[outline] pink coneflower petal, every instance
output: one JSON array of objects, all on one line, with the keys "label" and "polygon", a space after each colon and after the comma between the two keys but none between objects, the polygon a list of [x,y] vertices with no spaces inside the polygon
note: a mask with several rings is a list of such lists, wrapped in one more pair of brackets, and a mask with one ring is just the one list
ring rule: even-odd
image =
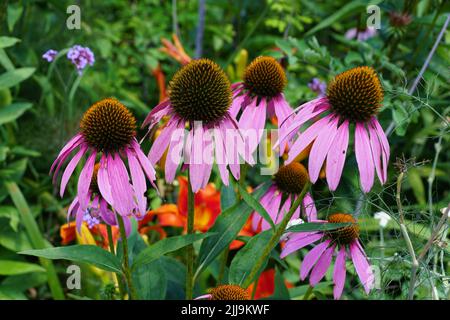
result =
[{"label": "pink coneflower petal", "polygon": [[242,95],[240,96],[236,96],[238,97],[234,98],[232,103],[228,111],[232,117],[236,118],[236,117],[240,110],[245,97],[246,96]]},{"label": "pink coneflower petal", "polygon": [[102,218],[107,224],[112,225],[116,225],[116,218],[112,212],[112,211],[108,209],[108,205],[106,201],[104,199],[100,199],[100,214]]},{"label": "pink coneflower petal", "polygon": [[190,180],[193,192],[197,192],[202,186],[203,178],[205,171],[205,165],[203,157],[204,150],[203,149],[203,140],[204,136],[203,133],[203,129],[201,125],[195,125],[193,131],[192,151],[189,166],[189,172]]},{"label": "pink coneflower petal", "polygon": [[66,187],[69,180],[80,160],[86,152],[88,147],[84,146],[83,146],[76,154],[71,160],[64,171],[61,181],[60,188],[60,196],[62,197],[64,193]]},{"label": "pink coneflower petal", "polygon": [[329,122],[333,115],[329,115],[316,122],[312,125],[303,133],[299,137],[294,143],[289,151],[288,158],[286,162],[288,164],[294,160],[297,156],[299,154],[320,134],[321,130],[327,127]]},{"label": "pink coneflower petal", "polygon": [[265,125],[266,119],[266,101],[263,97],[258,106],[256,97],[249,106],[245,108],[242,114],[238,123],[241,130],[249,130],[246,132],[252,133],[256,133],[256,137],[251,135],[246,138],[245,142],[249,147],[250,153],[253,153],[256,149],[262,136]]},{"label": "pink coneflower petal", "polygon": [[334,268],[333,275],[334,288],[333,291],[334,299],[338,300],[341,296],[344,288],[346,275],[346,267],[345,263],[346,257],[346,250],[345,246],[342,246],[337,255]]},{"label": "pink coneflower petal", "polygon": [[115,208],[120,215],[125,216],[132,214],[134,208],[133,203],[133,191],[131,186],[129,182],[129,176],[124,164],[119,155],[117,155],[114,157],[110,154],[108,154],[107,159],[107,166],[108,176],[109,182],[111,186],[111,193]]},{"label": "pink coneflower petal", "polygon": [[304,232],[296,234],[293,236],[289,236],[289,239],[286,244],[283,248],[281,253],[279,258],[283,258],[292,253],[302,248],[323,238],[323,233],[311,232]]},{"label": "pink coneflower petal", "polygon": [[185,124],[182,120],[178,120],[178,123],[172,135],[165,164],[165,177],[167,182],[171,183],[175,179],[176,171],[178,167],[182,160],[182,153],[184,137],[184,132]]},{"label": "pink coneflower petal", "polygon": [[[60,152],[55,160],[52,165],[50,170],[50,174],[52,173],[55,167],[58,163],[62,163],[72,151],[82,143],[82,138],[81,134],[77,134],[70,140],[66,144]],[[57,173],[55,170],[55,175],[56,177]]]},{"label": "pink coneflower petal", "polygon": [[[282,198],[282,194],[281,193],[277,193],[268,204],[266,208],[266,210],[269,214],[273,221],[276,220],[277,215],[280,210],[280,206]],[[264,219],[262,219],[262,223],[261,224],[262,230],[267,230],[271,228],[270,224]]]},{"label": "pink coneflower petal", "polygon": [[[267,209],[272,200],[276,195],[275,193],[277,190],[276,186],[272,185],[269,188],[260,199],[260,203],[266,210],[267,212]],[[257,212],[253,212],[252,225],[253,230],[257,230],[259,225],[262,220],[262,218]]]},{"label": "pink coneflower petal", "polygon": [[203,174],[203,178],[202,182],[201,187],[202,188],[206,187],[210,177],[214,161],[214,145],[212,136],[210,131],[206,129],[203,133],[205,141],[204,140],[203,147],[203,151],[205,159],[203,159],[203,169],[202,167]]},{"label": "pink coneflower petal", "polygon": [[97,181],[99,189],[100,192],[103,198],[112,206],[114,206],[111,190],[111,186],[109,182],[109,180],[107,168],[107,156],[103,154],[100,160],[100,166],[97,175]]},{"label": "pink coneflower petal", "polygon": [[330,148],[328,153],[326,167],[326,176],[329,188],[332,191],[336,190],[340,180],[342,173],[345,161],[348,146],[349,136],[349,130],[348,128],[349,124],[346,119],[340,126],[337,131]]},{"label": "pink coneflower petal", "polygon": [[372,152],[373,160],[377,175],[381,183],[385,183],[385,180],[383,176],[383,171],[381,161],[382,161],[381,156],[381,147],[376,131],[372,126],[370,123],[368,126],[369,136],[369,140]]},{"label": "pink coneflower petal", "polygon": [[152,165],[156,164],[163,155],[169,145],[174,131],[177,127],[177,121],[171,118],[161,132],[154,142],[150,150],[148,157]]},{"label": "pink coneflower petal", "polygon": [[322,129],[320,133],[315,140],[314,144],[312,146],[311,151],[309,156],[308,167],[311,182],[315,183],[317,180],[323,164],[337,132],[337,125],[339,120],[338,116],[328,123],[326,127]]},{"label": "pink coneflower petal", "polygon": [[331,263],[332,257],[336,246],[335,245],[331,245],[330,247],[326,249],[317,262],[311,272],[310,278],[310,282],[311,286],[314,286],[321,281],[321,280],[325,275]]},{"label": "pink coneflower petal", "polygon": [[92,177],[97,153],[93,151],[87,160],[82,170],[78,180],[78,184],[77,193],[79,200],[80,206],[82,210],[86,210],[88,207],[90,198],[90,194],[89,190]]},{"label": "pink coneflower petal", "polygon": [[156,172],[152,165],[151,165],[150,161],[141,150],[140,146],[136,140],[131,141],[131,146],[135,152],[138,159],[147,177],[150,181],[153,187],[156,189],[154,182],[156,179]]},{"label": "pink coneflower petal", "polygon": [[356,158],[360,174],[360,180],[362,189],[365,193],[369,192],[373,184],[374,180],[374,166],[372,154],[369,139],[367,132],[363,123],[356,123],[355,134],[355,150]]},{"label": "pink coneflower petal", "polygon": [[[272,105],[277,118],[279,129],[279,135],[284,137],[284,129],[289,127],[293,120],[290,116],[293,110],[286,101],[283,94],[271,100],[271,104]],[[289,143],[284,143],[280,149],[280,154],[283,154],[285,150]],[[283,123],[283,126],[280,124]]]},{"label": "pink coneflower petal", "polygon": [[79,206],[76,213],[76,228],[78,233],[81,233],[81,227],[83,222],[84,214],[84,210],[81,209],[81,206]]},{"label": "pink coneflower petal", "polygon": [[145,177],[144,173],[138,161],[135,157],[131,150],[126,149],[126,153],[130,170],[133,187],[139,210],[139,214],[138,215],[142,216],[146,214],[147,200],[145,196],[145,193],[147,189]]},{"label": "pink coneflower petal", "polygon": [[169,100],[167,99],[159,104],[154,108],[151,111],[147,116],[144,121],[142,125],[142,128],[146,126],[149,126],[148,130],[151,130],[153,126],[159,122],[164,116],[170,114],[172,110],[169,106],[170,104]]},{"label": "pink coneflower petal", "polygon": [[321,256],[328,247],[331,242],[331,240],[327,240],[319,244],[310,251],[308,253],[305,257],[301,266],[300,273],[300,277],[303,281],[307,277],[309,273],[312,268],[317,262]]},{"label": "pink coneflower petal", "polygon": [[193,299],[195,300],[199,300],[206,299],[210,300],[212,297],[212,295],[210,294],[204,294],[206,295],[202,295]]},{"label": "pink coneflower petal", "polygon": [[[273,221],[277,224],[281,222],[285,214],[289,211],[291,204],[291,198],[289,195],[281,207],[278,211],[273,213],[273,216],[268,210],[268,212],[271,216]],[[299,213],[299,208],[297,208],[292,217],[291,220],[297,218]]]},{"label": "pink coneflower petal", "polygon": [[72,215],[72,213],[77,211],[79,205],[78,202],[78,198],[77,195],[71,203],[68,209],[67,216],[67,221]]},{"label": "pink coneflower petal", "polygon": [[350,245],[350,251],[351,257],[355,267],[355,269],[362,283],[366,293],[368,294],[373,287],[374,281],[374,276],[372,270],[365,254],[358,242],[358,240],[354,240]]},{"label": "pink coneflower petal", "polygon": [[306,194],[303,201],[303,205],[305,209],[305,212],[307,219],[308,222],[315,220],[317,220],[317,208],[316,210],[315,204],[312,197],[310,193],[306,193]]},{"label": "pink coneflower petal", "polygon": [[390,147],[387,138],[376,117],[372,117],[369,123],[375,130],[377,134],[379,140],[381,144],[381,149],[383,168],[383,178],[385,182],[387,179],[387,168],[390,155]]}]

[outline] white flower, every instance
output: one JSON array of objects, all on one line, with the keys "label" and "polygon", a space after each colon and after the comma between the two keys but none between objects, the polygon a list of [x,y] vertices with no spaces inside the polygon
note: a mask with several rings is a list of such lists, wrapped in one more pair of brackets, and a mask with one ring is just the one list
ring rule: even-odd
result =
[{"label": "white flower", "polygon": [[378,220],[379,220],[379,226],[383,228],[385,228],[390,220],[391,220],[391,217],[385,212],[380,211],[380,212],[375,213],[374,218]]},{"label": "white flower", "polygon": [[[447,209],[447,207],[446,207],[444,208],[443,208],[440,210],[442,214],[445,214]],[[449,209],[448,216],[450,219],[450,211]]]}]

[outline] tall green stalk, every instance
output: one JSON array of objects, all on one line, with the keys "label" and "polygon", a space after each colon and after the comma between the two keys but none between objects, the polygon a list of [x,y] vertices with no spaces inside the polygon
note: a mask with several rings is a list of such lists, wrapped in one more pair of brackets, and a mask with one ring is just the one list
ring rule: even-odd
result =
[{"label": "tall green stalk", "polygon": [[[17,208],[21,217],[21,222],[25,228],[28,236],[34,249],[43,249],[47,247],[43,236],[39,229],[39,228],[24,197],[20,189],[16,183],[11,181],[6,181],[4,184],[13,202]],[[53,297],[56,300],[64,300],[65,298],[64,293],[58,278],[54,265],[49,259],[39,258],[41,265],[46,269],[47,273],[48,284]]]},{"label": "tall green stalk", "polygon": [[286,228],[286,227],[296,210],[302,202],[306,193],[310,187],[311,183],[308,181],[303,188],[301,192],[298,197],[292,205],[288,213],[286,214],[276,230],[265,247],[262,254],[256,261],[252,269],[247,277],[243,283],[242,287],[246,288],[250,285],[263,265],[273,249],[278,243]]},{"label": "tall green stalk", "polygon": [[[186,284],[186,300],[192,300],[193,296],[193,288],[194,282],[193,284],[194,264],[194,248],[192,243],[187,248],[187,261]],[[188,173],[188,211],[187,230],[187,234],[194,234],[194,216],[195,218],[194,209],[194,194],[192,190],[191,183],[189,176],[189,170]]]},{"label": "tall green stalk", "polygon": [[121,238],[122,242],[123,254],[123,264],[122,266],[123,272],[129,291],[130,300],[136,300],[137,298],[137,294],[132,282],[132,280],[130,268],[129,263],[128,246],[127,237],[122,217],[118,214],[116,214],[117,219],[118,221]]}]

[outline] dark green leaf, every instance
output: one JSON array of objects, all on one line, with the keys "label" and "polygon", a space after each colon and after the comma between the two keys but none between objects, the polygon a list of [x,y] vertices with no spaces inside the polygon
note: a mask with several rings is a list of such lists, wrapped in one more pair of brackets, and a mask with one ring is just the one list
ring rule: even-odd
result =
[{"label": "dark green leaf", "polygon": [[19,117],[27,110],[32,107],[32,103],[14,103],[0,109],[0,125],[16,120]]},{"label": "dark green leaf", "polygon": [[287,229],[286,232],[302,232],[319,231],[323,231],[332,230],[344,227],[350,226],[352,223],[317,223],[311,222],[313,223],[304,223],[293,226]]},{"label": "dark green leaf", "polygon": [[35,68],[18,68],[20,69],[16,69],[9,71],[8,71],[0,75],[0,89],[9,88],[14,86],[30,77],[35,71]]}]

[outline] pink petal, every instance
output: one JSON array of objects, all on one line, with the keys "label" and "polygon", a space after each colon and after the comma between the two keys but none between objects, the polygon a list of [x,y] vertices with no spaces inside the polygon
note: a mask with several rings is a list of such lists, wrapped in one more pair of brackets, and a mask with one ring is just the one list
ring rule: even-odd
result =
[{"label": "pink petal", "polygon": [[177,122],[170,119],[166,126],[162,130],[160,134],[156,139],[150,149],[148,157],[152,165],[154,165],[160,160],[167,148],[172,139],[172,135],[177,126]]},{"label": "pink petal", "polygon": [[222,136],[221,131],[219,128],[215,128],[213,132],[214,141],[215,147],[215,157],[216,161],[222,181],[227,187],[229,184],[229,173],[227,169],[226,154],[224,146],[224,140]]},{"label": "pink petal", "polygon": [[106,201],[104,199],[100,199],[100,214],[102,218],[107,224],[112,225],[116,225],[116,218],[114,214],[108,209],[108,205]]},{"label": "pink petal", "polygon": [[373,163],[374,163],[377,175],[381,183],[385,183],[385,180],[383,176],[383,171],[381,163],[381,147],[376,131],[370,123],[368,126],[369,136],[369,140],[372,152],[373,158]]},{"label": "pink petal", "polygon": [[182,160],[182,154],[184,138],[185,130],[185,124],[183,121],[179,121],[178,125],[172,135],[165,164],[165,177],[167,182],[171,183],[175,178],[176,172],[178,167]]},{"label": "pink petal", "polygon": [[291,237],[289,239],[286,243],[281,252],[280,257],[283,258],[292,253],[314,242],[323,238],[323,233],[312,232],[310,233],[299,233],[298,237],[297,238]]},{"label": "pink petal", "polygon": [[145,194],[147,187],[144,173],[138,161],[133,154],[131,150],[126,149],[126,153],[130,170],[133,187],[134,191],[134,195],[136,198],[139,210],[138,216],[144,216],[147,211],[147,200]]},{"label": "pink petal", "polygon": [[60,196],[62,197],[64,193],[65,189],[70,178],[79,162],[81,158],[85,153],[87,149],[87,147],[83,146],[76,154],[71,160],[68,164],[64,172],[61,180],[60,191]]},{"label": "pink petal", "polygon": [[300,275],[301,280],[304,280],[307,276],[312,268],[316,263],[325,250],[326,250],[331,242],[331,240],[326,240],[315,247],[306,255],[301,266]]},{"label": "pink petal", "polygon": [[[268,213],[272,219],[273,220],[275,220],[278,214],[282,197],[282,193],[276,193],[272,199],[267,205],[265,208]],[[269,223],[264,219],[263,218],[261,225],[262,230],[267,230],[271,228]]]},{"label": "pink petal", "polygon": [[346,273],[346,267],[345,263],[346,257],[346,249],[344,245],[339,251],[337,256],[336,259],[333,274],[334,290],[333,288],[334,299],[338,300],[341,297],[345,283]]},{"label": "pink petal", "polygon": [[250,153],[253,153],[256,149],[261,139],[265,125],[266,119],[266,103],[265,99],[261,99],[260,103],[257,107],[257,98],[254,98],[251,104],[245,108],[240,118],[239,122],[239,126],[244,136],[244,141],[249,148]]},{"label": "pink petal", "polygon": [[305,208],[306,218],[307,216],[307,221],[317,220],[317,209],[316,209],[314,201],[310,193],[306,193],[304,198],[303,201],[303,207]]},{"label": "pink petal", "polygon": [[157,180],[156,179],[156,174],[155,170],[150,162],[150,161],[144,154],[141,149],[139,144],[136,140],[132,140],[131,145],[136,154],[137,158],[139,161],[147,177],[155,188],[153,181]]},{"label": "pink petal", "polygon": [[375,130],[377,134],[379,140],[381,144],[381,150],[383,169],[383,180],[386,181],[387,179],[387,168],[389,160],[390,154],[390,147],[387,138],[378,121],[375,117],[373,117],[370,122],[370,124]]},{"label": "pink petal", "polygon": [[340,180],[344,166],[347,149],[348,148],[349,132],[348,125],[349,127],[349,123],[346,119],[339,127],[335,136],[332,144],[328,153],[326,167],[326,174],[328,185],[331,191],[336,190]]},{"label": "pink petal", "polygon": [[335,250],[335,245],[331,245],[330,247],[326,249],[324,253],[322,254],[317,262],[311,272],[310,279],[310,286],[314,286],[321,281],[321,280],[325,275],[331,263],[332,258],[334,250]]},{"label": "pink petal", "polygon": [[113,200],[114,207],[120,215],[125,216],[132,214],[134,208],[133,191],[131,186],[129,182],[129,178],[128,173],[124,164],[120,156],[116,154],[114,157],[110,154],[108,154],[107,159],[107,166],[108,176],[111,187],[111,192]]},{"label": "pink petal", "polygon": [[142,125],[142,128],[148,125],[149,125],[149,130],[157,123],[166,115],[170,113],[171,109],[170,105],[170,101],[167,99],[162,102],[152,109],[148,115],[147,116]]},{"label": "pink petal", "polygon": [[75,197],[71,203],[68,209],[67,218],[68,221],[69,219],[72,215],[73,210],[74,211],[77,211],[79,205],[78,202],[78,197]]},{"label": "pink petal", "polygon": [[109,181],[107,167],[107,159],[106,155],[102,154],[100,161],[100,166],[97,175],[97,180],[100,193],[103,198],[112,206],[114,206],[113,200],[111,192],[111,187]]},{"label": "pink petal", "polygon": [[84,217],[84,210],[81,209],[81,207],[79,207],[76,213],[76,228],[78,233],[81,233],[81,229]]},{"label": "pink petal", "polygon": [[368,294],[373,287],[374,283],[374,274],[365,254],[359,244],[357,239],[350,244],[350,251],[351,257],[357,273],[362,283],[367,294]]},{"label": "pink petal", "polygon": [[234,98],[232,103],[228,111],[232,117],[233,116],[235,119],[241,108],[243,101],[245,97],[244,95],[241,95]]},{"label": "pink petal", "polygon": [[[71,152],[83,142],[82,136],[81,134],[77,134],[64,146],[53,163],[50,170],[50,175],[57,163],[62,162],[64,161]],[[57,174],[56,170],[55,172],[55,176]]]},{"label": "pink petal", "polygon": [[308,169],[310,177],[311,182],[315,183],[317,180],[323,164],[337,131],[337,125],[339,118],[337,117],[330,121],[327,126],[322,129],[312,145],[311,151],[309,156]]},{"label": "pink petal", "polygon": [[320,134],[321,130],[327,127],[329,121],[334,115],[330,114],[316,122],[312,125],[304,132],[300,134],[298,139],[294,143],[289,151],[288,159],[285,164],[288,164],[294,160],[316,137]]},{"label": "pink petal", "polygon": [[356,158],[360,174],[360,180],[362,189],[365,193],[369,192],[373,184],[374,180],[374,167],[372,155],[368,135],[363,123],[356,123],[355,136],[355,150]]},{"label": "pink petal", "polygon": [[80,176],[78,180],[78,185],[77,192],[81,209],[86,210],[88,206],[90,198],[90,184],[92,179],[94,168],[96,157],[96,153],[97,152],[93,151],[87,160],[81,172]]}]

